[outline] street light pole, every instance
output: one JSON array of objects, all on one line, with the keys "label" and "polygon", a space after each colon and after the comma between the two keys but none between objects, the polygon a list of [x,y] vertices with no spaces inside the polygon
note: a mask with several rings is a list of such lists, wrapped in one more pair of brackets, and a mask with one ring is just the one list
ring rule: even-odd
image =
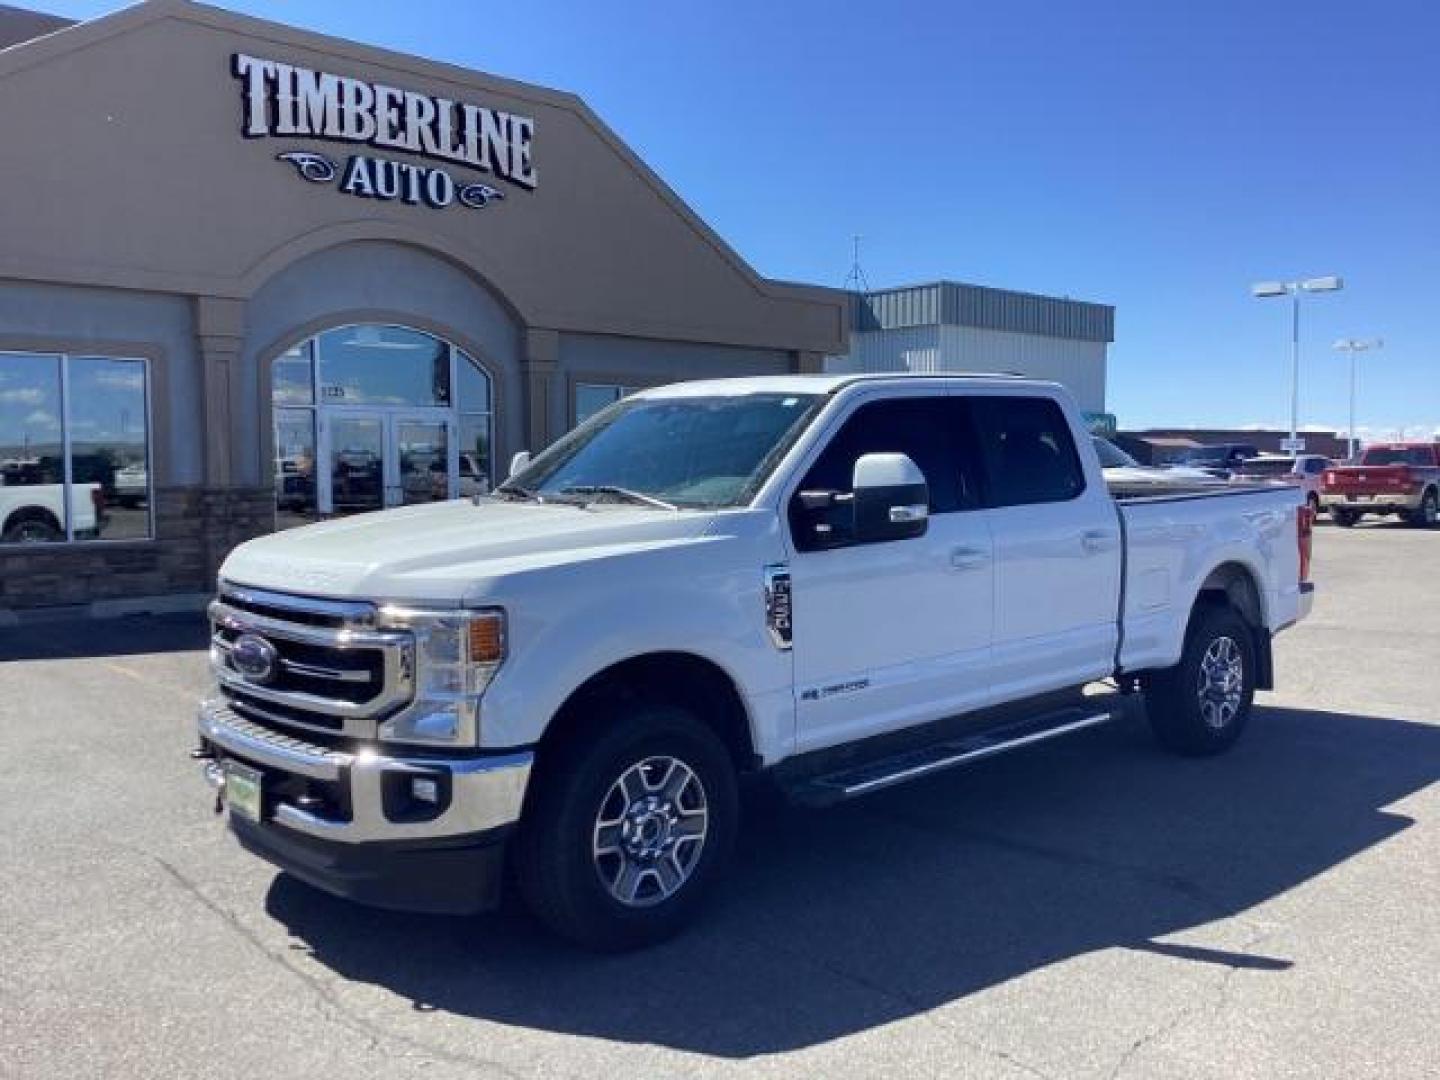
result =
[{"label": "street light pole", "polygon": [[1293,442],[1298,439],[1298,420],[1300,357],[1300,294],[1299,289],[1292,289],[1292,363],[1290,425],[1289,439]]},{"label": "street light pole", "polygon": [[1333,348],[1338,351],[1346,351],[1349,355],[1350,368],[1349,375],[1349,418],[1347,434],[1347,458],[1353,459],[1356,451],[1355,425],[1356,413],[1356,353],[1373,348],[1378,349],[1383,347],[1383,339],[1340,339],[1334,343]]},{"label": "street light pole", "polygon": [[1298,419],[1300,352],[1300,297],[1302,292],[1336,291],[1343,288],[1343,280],[1335,275],[1287,282],[1279,281],[1256,282],[1251,288],[1252,295],[1258,298],[1290,296],[1292,300],[1292,370],[1289,450],[1294,453],[1298,445]]}]

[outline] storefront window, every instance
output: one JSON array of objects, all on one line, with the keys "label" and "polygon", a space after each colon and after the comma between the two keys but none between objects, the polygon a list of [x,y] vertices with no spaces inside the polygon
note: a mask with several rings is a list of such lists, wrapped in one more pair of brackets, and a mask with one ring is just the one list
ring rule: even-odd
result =
[{"label": "storefront window", "polygon": [[410,328],[386,325],[350,325],[326,331],[276,358],[272,371],[275,448],[274,473],[277,528],[286,528],[324,517],[488,492],[491,484],[492,393],[489,376],[468,354],[440,339]]},{"label": "storefront window", "polygon": [[578,383],[575,389],[575,419],[577,425],[582,423],[611,404],[635,392],[635,387],[611,384]]},{"label": "storefront window", "polygon": [[151,535],[147,368],[143,360],[90,356],[62,356],[0,353],[0,543],[36,543],[106,539],[145,539]]},{"label": "storefront window", "polygon": [[317,512],[315,415],[312,409],[277,408],[275,412],[275,431],[276,453],[274,468],[274,478],[278,528],[289,528],[315,519]]},{"label": "storefront window", "polygon": [[451,356],[448,344],[428,334],[402,327],[364,324],[344,327],[322,333],[316,341],[319,357],[319,389],[322,405],[429,406],[451,405]]},{"label": "storefront window", "polygon": [[276,405],[312,405],[314,398],[314,374],[311,360],[312,342],[306,342],[289,350],[276,359],[273,372],[274,388],[274,401]]}]

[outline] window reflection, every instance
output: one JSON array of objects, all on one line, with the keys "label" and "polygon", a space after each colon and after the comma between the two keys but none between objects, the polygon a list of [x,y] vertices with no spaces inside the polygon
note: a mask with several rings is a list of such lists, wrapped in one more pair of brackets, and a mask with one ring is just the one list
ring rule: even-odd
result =
[{"label": "window reflection", "polygon": [[[449,497],[452,490],[466,496],[491,490],[492,390],[488,373],[468,354],[431,334],[394,325],[354,324],[327,331],[277,356],[272,366],[275,451],[274,474],[277,528],[287,528],[323,517]],[[455,456],[450,455],[451,438],[459,438]]]},{"label": "window reflection", "polygon": [[311,342],[305,342],[289,350],[275,360],[273,368],[273,400],[276,405],[313,405],[313,373],[311,363]]},{"label": "window reflection", "polygon": [[449,347],[446,343],[421,332],[395,326],[355,325],[324,332],[317,339],[321,404],[447,406],[451,403]]},{"label": "window reflection", "polygon": [[460,350],[455,349],[459,407],[466,412],[490,412],[490,380],[473,358]]},{"label": "window reflection", "polygon": [[275,416],[275,454],[274,477],[278,528],[288,528],[314,520],[317,515],[317,501],[315,459],[315,421],[313,409],[277,409]]},{"label": "window reflection", "polygon": [[465,415],[460,418],[459,431],[459,494],[463,497],[472,497],[477,494],[488,494],[490,490],[491,463],[489,415]]},{"label": "window reflection", "polygon": [[73,523],[77,540],[85,537],[89,523],[82,521],[85,500],[91,501],[94,534],[105,539],[139,539],[149,536],[149,465],[147,449],[145,365],[140,360],[99,357],[72,357],[69,362],[69,411]]},{"label": "window reflection", "polygon": [[65,540],[66,501],[64,495],[60,357],[0,353],[0,539],[6,542],[51,542]]},{"label": "window reflection", "polygon": [[36,543],[98,539],[142,539],[151,536],[146,364],[141,360],[91,356],[77,357],[0,353],[0,543]]}]

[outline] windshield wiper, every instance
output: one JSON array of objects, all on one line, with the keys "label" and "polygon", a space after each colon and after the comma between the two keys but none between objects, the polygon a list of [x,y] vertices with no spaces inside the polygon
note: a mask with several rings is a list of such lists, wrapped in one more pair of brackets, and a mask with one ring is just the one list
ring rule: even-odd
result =
[{"label": "windshield wiper", "polygon": [[563,488],[559,493],[563,495],[578,495],[585,496],[610,495],[630,502],[666,510],[679,510],[678,506],[655,497],[614,485],[580,485]]},{"label": "windshield wiper", "polygon": [[544,501],[537,493],[518,484],[508,483],[495,488],[494,494],[498,496],[512,497],[524,501]]}]

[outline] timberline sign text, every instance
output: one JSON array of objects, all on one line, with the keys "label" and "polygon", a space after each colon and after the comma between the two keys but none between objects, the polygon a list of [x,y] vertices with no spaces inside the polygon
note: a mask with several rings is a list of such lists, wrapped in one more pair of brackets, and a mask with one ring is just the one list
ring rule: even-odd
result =
[{"label": "timberline sign text", "polygon": [[[436,161],[461,165],[532,191],[538,184],[531,151],[535,127],[534,119],[470,104],[238,53],[232,59],[233,75],[242,82],[243,133],[247,138],[313,138],[399,150]],[[502,191],[486,183],[471,182],[442,168],[429,168],[356,153],[344,165],[318,152],[287,152],[276,157],[294,166],[303,179],[329,184],[340,177],[339,190],[352,195],[440,207],[456,203],[477,209],[505,196]]]}]

